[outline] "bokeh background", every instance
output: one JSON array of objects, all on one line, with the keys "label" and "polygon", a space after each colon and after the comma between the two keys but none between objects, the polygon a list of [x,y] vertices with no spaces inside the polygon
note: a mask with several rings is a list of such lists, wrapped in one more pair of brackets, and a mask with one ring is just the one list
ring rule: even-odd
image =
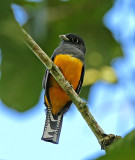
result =
[{"label": "bokeh background", "polygon": [[0,99],[0,159],[13,160],[38,160],[48,159],[51,160],[55,159],[64,160],[82,160],[95,159],[105,154],[98,143],[95,137],[73,104],[71,108],[64,118],[60,140],[60,144],[56,145],[41,141],[42,132],[44,127],[45,115],[43,100],[44,92],[42,89],[42,78],[45,71],[45,67],[29,49],[24,43],[21,37],[21,33],[19,29],[18,22],[26,30],[45,51],[50,57],[55,48],[59,45],[60,41],[57,35],[68,33],[76,33],[83,37],[85,41],[87,49],[86,60],[86,72],[83,87],[81,93],[81,97],[87,102],[90,109],[95,118],[106,133],[111,133],[124,136],[135,129],[135,0],[118,0],[114,1],[110,0],[60,0],[46,1],[5,0],[0,3]]}]

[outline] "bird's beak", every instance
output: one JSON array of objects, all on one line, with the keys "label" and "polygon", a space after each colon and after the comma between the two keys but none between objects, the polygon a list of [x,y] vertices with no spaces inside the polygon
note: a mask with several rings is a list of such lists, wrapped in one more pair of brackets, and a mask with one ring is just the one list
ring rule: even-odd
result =
[{"label": "bird's beak", "polygon": [[69,40],[66,36],[67,35],[59,35],[59,38],[66,41],[70,41]]}]

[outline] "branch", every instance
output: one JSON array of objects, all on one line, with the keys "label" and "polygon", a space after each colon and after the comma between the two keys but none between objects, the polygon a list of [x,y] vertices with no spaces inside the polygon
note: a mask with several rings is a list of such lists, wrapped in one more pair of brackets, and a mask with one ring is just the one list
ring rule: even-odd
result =
[{"label": "branch", "polygon": [[30,36],[26,31],[22,29],[22,31],[26,45],[32,50],[35,54],[49,70],[53,76],[59,84],[67,94],[75,105],[85,120],[88,125],[91,129],[96,137],[98,141],[101,146],[101,149],[105,149],[115,140],[120,138],[120,136],[116,136],[112,134],[107,135],[98,124],[92,115],[88,108],[87,104],[83,101],[82,100],[74,90],[70,84],[65,79],[63,75],[59,69],[47,55],[38,45]]}]

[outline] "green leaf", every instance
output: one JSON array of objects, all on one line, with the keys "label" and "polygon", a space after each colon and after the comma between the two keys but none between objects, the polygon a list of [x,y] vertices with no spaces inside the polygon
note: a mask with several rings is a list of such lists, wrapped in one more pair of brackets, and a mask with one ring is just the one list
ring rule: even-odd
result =
[{"label": "green leaf", "polygon": [[23,42],[19,26],[14,19],[11,8],[9,7],[11,6],[10,1],[7,0],[2,2],[2,5],[0,5],[0,46],[2,54],[1,72],[0,87],[0,97],[3,102],[4,103],[8,106],[16,110],[21,112],[26,110],[32,107],[38,102],[42,87],[41,84],[44,71],[44,67],[40,61],[37,58]]},{"label": "green leaf", "polygon": [[135,159],[135,130],[133,130],[133,131],[123,138],[124,139],[119,140],[110,146],[109,147],[106,155],[103,156],[97,159],[98,160],[131,160]]}]

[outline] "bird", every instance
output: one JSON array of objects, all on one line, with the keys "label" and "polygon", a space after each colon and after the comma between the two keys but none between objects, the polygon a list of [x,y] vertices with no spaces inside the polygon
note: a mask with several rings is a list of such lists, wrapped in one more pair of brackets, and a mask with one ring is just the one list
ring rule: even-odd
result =
[{"label": "bird", "polygon": [[[80,36],[74,33],[70,33],[66,34],[58,35],[61,40],[61,41],[60,45],[55,49],[51,58],[54,63],[58,66],[65,78],[71,85],[76,92],[78,94],[79,94],[82,87],[85,69],[85,57],[86,49],[84,41]],[[56,144],[58,144],[61,131],[61,128],[63,119],[63,115],[67,112],[70,107],[72,102],[68,95],[66,93],[60,86],[53,77],[48,69],[47,69],[44,76],[42,83],[42,85],[45,90],[44,99],[44,103],[46,107],[46,119],[43,134],[41,140],[42,140]]]}]

